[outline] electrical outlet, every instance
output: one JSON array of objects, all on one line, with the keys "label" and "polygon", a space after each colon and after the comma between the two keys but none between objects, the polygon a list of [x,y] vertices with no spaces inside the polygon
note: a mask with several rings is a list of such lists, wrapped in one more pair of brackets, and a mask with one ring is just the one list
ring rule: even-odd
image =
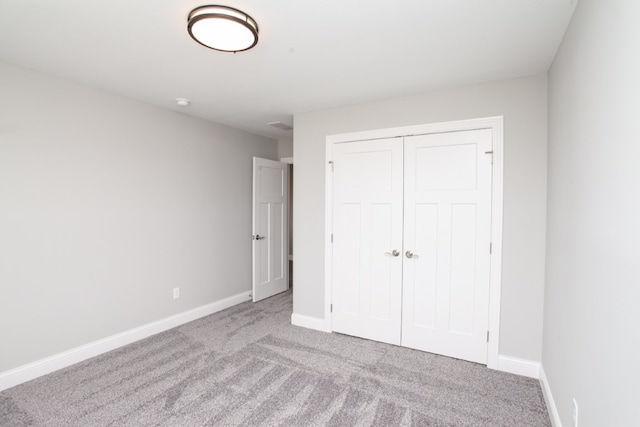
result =
[{"label": "electrical outlet", "polygon": [[174,299],[178,299],[180,296],[180,288],[178,287],[174,288],[173,289],[173,297]]},{"label": "electrical outlet", "polygon": [[573,427],[578,427],[578,406],[577,402],[575,398],[573,398]]}]

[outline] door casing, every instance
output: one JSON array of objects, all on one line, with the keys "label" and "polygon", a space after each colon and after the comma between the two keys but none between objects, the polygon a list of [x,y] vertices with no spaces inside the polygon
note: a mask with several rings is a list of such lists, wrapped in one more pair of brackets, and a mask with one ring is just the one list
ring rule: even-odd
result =
[{"label": "door casing", "polygon": [[334,144],[376,139],[483,129],[492,129],[492,152],[493,168],[492,172],[491,229],[491,255],[489,293],[489,336],[487,360],[487,367],[493,369],[499,369],[500,314],[501,284],[503,201],[503,116],[493,117],[383,129],[326,136],[325,179],[325,284],[324,315],[326,330],[331,332],[331,313],[333,264],[332,259],[332,238],[333,228],[332,213],[333,209],[332,176],[332,153]]}]

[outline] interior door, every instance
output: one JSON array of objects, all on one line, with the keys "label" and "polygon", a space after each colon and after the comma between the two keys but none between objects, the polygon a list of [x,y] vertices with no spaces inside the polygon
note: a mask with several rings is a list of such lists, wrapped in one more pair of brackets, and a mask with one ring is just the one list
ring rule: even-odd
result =
[{"label": "interior door", "polygon": [[287,290],[289,285],[288,274],[288,190],[289,181],[287,164],[265,159],[254,157],[253,164],[253,301],[256,302]]},{"label": "interior door", "polygon": [[404,194],[404,237],[402,345],[435,353],[486,364],[487,360],[487,344],[490,267],[491,183],[491,156],[492,130],[469,131],[405,137],[404,168],[405,179]]},{"label": "interior door", "polygon": [[400,344],[402,258],[400,254],[402,247],[402,138],[385,139],[338,144],[333,148],[333,190],[333,268],[332,327],[334,331],[394,344]]}]

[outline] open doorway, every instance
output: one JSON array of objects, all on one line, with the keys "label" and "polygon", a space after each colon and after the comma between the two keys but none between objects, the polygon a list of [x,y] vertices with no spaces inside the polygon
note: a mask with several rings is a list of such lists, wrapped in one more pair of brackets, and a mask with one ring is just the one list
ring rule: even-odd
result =
[{"label": "open doorway", "polygon": [[294,165],[290,163],[289,170],[290,187],[289,196],[289,285],[292,290],[293,286],[293,201]]},{"label": "open doorway", "polygon": [[288,164],[289,172],[288,170],[289,182],[288,207],[288,214],[289,218],[288,225],[288,244],[289,252],[288,257],[289,279],[289,288],[293,287],[293,214],[293,196],[294,174],[293,158],[289,157],[290,158],[281,158],[280,161]]},{"label": "open doorway", "polygon": [[278,140],[278,157],[280,162],[288,164],[289,187],[288,202],[289,209],[288,212],[289,219],[288,238],[288,244],[289,252],[288,256],[289,278],[289,287],[293,288],[293,264],[294,260],[293,241],[293,218],[294,212],[293,208],[294,176],[293,139],[286,138]]}]

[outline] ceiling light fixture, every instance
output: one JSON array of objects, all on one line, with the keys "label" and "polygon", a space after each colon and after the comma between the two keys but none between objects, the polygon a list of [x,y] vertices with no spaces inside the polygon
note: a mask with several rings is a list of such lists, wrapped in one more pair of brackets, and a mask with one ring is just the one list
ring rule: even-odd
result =
[{"label": "ceiling light fixture", "polygon": [[204,46],[215,50],[234,53],[250,49],[258,43],[258,27],[256,21],[244,12],[234,8],[218,5],[208,5],[193,9],[188,15],[188,32],[193,39]]}]

